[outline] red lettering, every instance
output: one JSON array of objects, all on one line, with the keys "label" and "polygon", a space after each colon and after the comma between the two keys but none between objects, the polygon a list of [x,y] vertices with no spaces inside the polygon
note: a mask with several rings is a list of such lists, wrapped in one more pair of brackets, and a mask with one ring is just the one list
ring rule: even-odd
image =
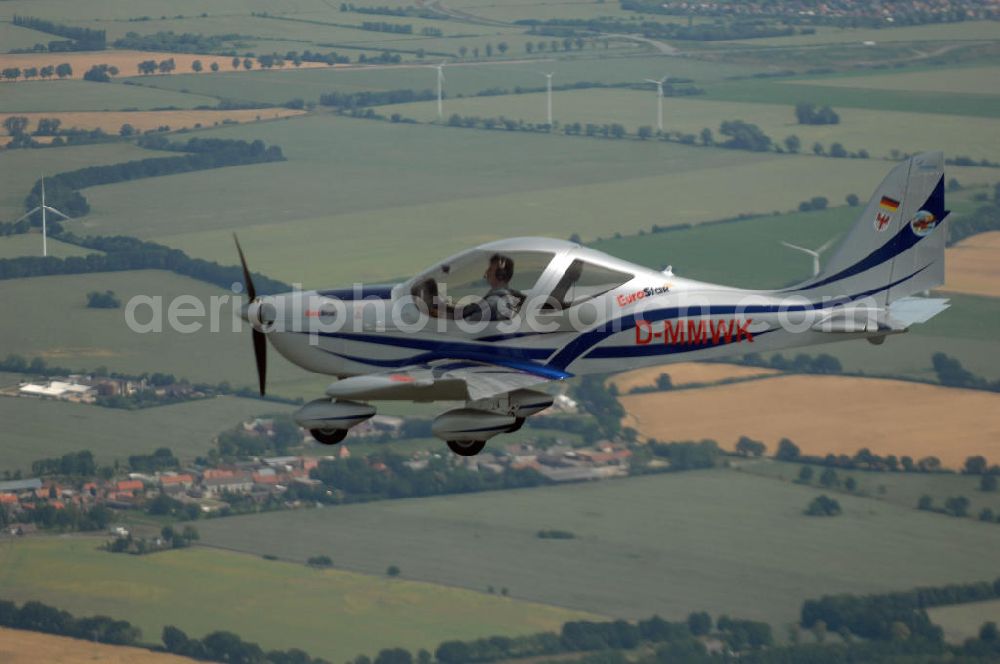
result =
[{"label": "red lettering", "polygon": [[727,326],[725,321],[710,321],[710,327],[712,335],[712,342],[714,345],[718,345],[721,337],[726,344],[731,343],[734,325],[734,320],[730,319]]},{"label": "red lettering", "polygon": [[688,342],[692,344],[702,344],[706,343],[708,339],[705,321],[702,319],[698,320],[696,328],[695,321],[689,319],[687,322],[687,332]]},{"label": "red lettering", "polygon": [[664,344],[679,343],[684,343],[684,331],[682,323],[678,322],[675,328],[673,321],[665,321],[664,340]]},{"label": "red lettering", "polygon": [[650,343],[653,337],[651,323],[644,321],[636,321],[635,334],[635,343],[638,345],[646,345]]},{"label": "red lettering", "polygon": [[749,342],[753,343],[753,334],[749,331],[748,326],[752,323],[752,319],[748,319],[740,322],[737,328],[736,335],[737,343],[744,338]]}]

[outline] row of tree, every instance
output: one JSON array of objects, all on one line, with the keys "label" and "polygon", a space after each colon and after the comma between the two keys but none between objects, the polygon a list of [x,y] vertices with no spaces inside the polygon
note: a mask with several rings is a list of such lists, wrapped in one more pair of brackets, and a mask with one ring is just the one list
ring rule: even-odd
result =
[{"label": "row of tree", "polygon": [[141,630],[126,621],[113,619],[106,616],[97,616],[82,618],[76,618],[69,613],[36,601],[29,601],[19,607],[11,601],[0,600],[0,626],[17,629],[34,631],[115,645],[135,645],[141,637]]},{"label": "row of tree", "polygon": [[39,67],[26,67],[23,69],[19,67],[7,67],[0,70],[0,75],[7,80],[14,81],[23,76],[25,80],[30,80],[37,77],[44,79],[48,79],[55,75],[61,79],[72,76],[73,72],[72,66],[68,63],[62,63],[57,65],[50,65]]},{"label": "row of tree", "polygon": [[102,50],[106,49],[106,31],[56,23],[49,20],[35,17],[15,15],[12,21],[14,25],[67,38],[68,41],[59,41],[49,42],[48,51],[81,51]]},{"label": "row of tree", "polygon": [[799,124],[808,125],[822,125],[839,124],[840,120],[839,116],[828,104],[818,108],[816,104],[805,102],[799,102],[795,108],[795,114]]},{"label": "row of tree", "polygon": [[[516,21],[515,24],[530,26],[529,33],[562,36],[591,35],[597,33],[637,34],[652,39],[704,41],[735,40],[788,36],[796,33],[795,28],[765,20],[747,19],[715,23],[686,24],[648,20],[637,21],[607,17],[589,19],[571,19],[557,18],[545,20],[530,19]],[[622,9],[630,9],[631,0],[621,0]]]}]

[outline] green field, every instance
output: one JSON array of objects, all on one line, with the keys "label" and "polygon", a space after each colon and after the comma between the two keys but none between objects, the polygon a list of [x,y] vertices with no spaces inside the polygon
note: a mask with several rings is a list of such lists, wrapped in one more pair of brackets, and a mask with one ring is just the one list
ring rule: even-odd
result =
[{"label": "green field", "polygon": [[[930,495],[938,507],[942,507],[947,497],[964,496],[970,499],[969,514],[975,519],[983,508],[989,508],[1000,515],[1000,492],[983,492],[979,490],[980,477],[954,473],[899,473],[836,470],[841,483],[851,476],[857,484],[856,494],[880,500],[904,508],[915,509],[921,496]],[[744,472],[792,482],[797,478],[803,464],[782,462],[771,459],[742,459],[731,463]],[[819,476],[823,471],[823,466],[813,466],[815,471],[812,486],[819,488]],[[991,524],[983,524],[987,529]],[[1000,525],[992,524],[999,529]]]},{"label": "green field", "polygon": [[3,93],[0,97],[0,112],[63,111],[144,110],[169,107],[188,109],[201,105],[214,105],[217,100],[211,97],[130,85],[111,85],[78,80],[20,82],[3,85]]},{"label": "green field", "polygon": [[955,68],[935,68],[911,70],[889,73],[871,73],[863,76],[853,75],[834,76],[814,80],[813,84],[840,87],[882,90],[933,91],[947,95],[956,94],[968,94],[995,95],[1000,88],[1000,66],[974,66]]},{"label": "green field", "polygon": [[935,24],[879,29],[855,29],[824,27],[817,27],[817,34],[756,39],[737,42],[743,45],[776,46],[810,46],[820,44],[847,43],[861,43],[865,41],[874,41],[878,44],[898,42],[912,44],[926,48],[930,45],[936,46],[933,42],[952,41],[981,40],[995,41],[999,39],[995,22],[989,21],[971,21],[955,23]]},{"label": "green field", "polygon": [[932,621],[943,628],[945,640],[955,643],[961,643],[968,638],[978,637],[980,628],[986,621],[1000,622],[1000,600],[989,601],[930,608],[928,613]]},{"label": "green field", "polygon": [[[795,208],[800,201],[822,194],[836,202],[852,191],[866,195],[888,170],[884,162],[822,159],[629,141],[618,141],[382,123],[322,115],[259,125],[212,130],[204,135],[263,140],[283,146],[288,162],[224,169],[123,183],[87,189],[93,212],[83,221],[83,231],[95,234],[127,234],[156,240],[208,259],[232,263],[231,231],[240,230],[252,267],[273,276],[310,287],[359,280],[378,280],[409,274],[452,252],[499,237],[540,234],[565,238],[576,232],[585,239],[632,233],[651,226],[704,221],[733,215]],[[295,193],[275,196],[273,190]]]},{"label": "green field", "polygon": [[[717,141],[727,140],[719,132],[720,124],[730,120],[741,120],[757,125],[780,146],[789,134],[800,137],[803,153],[812,154],[812,144],[819,141],[827,151],[833,142],[839,142],[851,153],[865,148],[873,157],[887,157],[894,149],[906,153],[945,147],[949,155],[966,155],[978,159],[993,159],[1000,154],[1000,120],[994,117],[966,117],[847,108],[839,111],[840,123],[836,125],[798,125],[792,105],[748,104],[708,100],[697,97],[680,97],[664,100],[664,127],[666,131],[699,135],[703,128],[711,129]],[[562,125],[574,122],[599,124],[619,122],[632,134],[641,126],[656,127],[655,89],[651,84],[649,92],[626,90],[579,90],[553,93],[553,118]],[[467,98],[448,101],[446,113],[484,117],[503,117],[544,124],[546,120],[546,94],[539,93],[496,97]],[[436,102],[383,106],[378,111],[386,116],[394,113],[423,122],[436,121]]]},{"label": "green field", "polygon": [[35,182],[42,176],[90,166],[151,157],[151,152],[123,142],[117,143],[62,147],[57,149],[27,149],[0,151],[0,170],[3,174],[4,184],[0,191],[0,221],[12,221],[25,212],[25,200]]},{"label": "green field", "polygon": [[[555,72],[554,85],[565,85],[580,81],[611,83],[640,82],[646,78],[659,78],[668,70],[673,76],[695,79],[698,83],[721,80],[728,76],[751,73],[759,69],[736,64],[715,63],[690,59],[667,59],[662,56],[644,56],[623,58],[595,57],[586,49],[582,55],[567,59],[552,60],[547,57],[525,62],[509,62],[459,63],[446,67],[445,96],[471,95],[490,88],[543,88],[546,81],[539,71]],[[296,71],[244,72],[211,77],[192,75],[130,79],[136,82],[171,90],[188,90],[192,93],[229,98],[281,103],[296,97],[316,101],[321,94],[333,91],[346,92],[403,89],[434,89],[436,84],[436,72],[427,66],[407,65],[403,66],[305,69]]]},{"label": "green field", "polygon": [[47,400],[0,396],[0,420],[4,424],[3,453],[0,457],[0,470],[30,471],[32,461],[87,449],[93,452],[99,463],[111,465],[116,459],[125,462],[131,454],[148,454],[160,447],[168,447],[183,460],[189,461],[208,452],[212,445],[212,440],[220,431],[234,426],[246,419],[269,412],[289,412],[291,407],[248,399],[224,397],[131,411]]},{"label": "green field", "polygon": [[[818,491],[730,470],[715,470],[566,486],[414,500],[399,500],[333,508],[222,519],[198,524],[206,544],[302,560],[318,551],[330,551],[338,567],[376,574],[390,564],[399,564],[407,577],[481,590],[486,584],[508,587],[514,597],[628,617],[648,616],[654,612],[675,620],[696,609],[782,623],[796,620],[802,600],[833,592],[873,593],[939,583],[995,578],[995,550],[1000,544],[1000,529],[849,496],[838,497],[846,513],[836,519],[813,519],[800,513]],[[535,532],[546,527],[573,531],[576,540],[538,540]],[[406,541],[404,558],[397,546]]]},{"label": "green field", "polygon": [[[4,259],[28,256],[42,256],[42,238],[40,232],[32,233],[0,237],[0,259]],[[97,253],[77,246],[65,243],[50,237],[47,243],[48,255],[57,257],[80,256]]]},{"label": "green field", "polygon": [[12,23],[0,22],[0,43],[5,51],[31,48],[38,43],[47,43],[52,39],[52,35],[27,28],[13,25]]},{"label": "green field", "polygon": [[[144,641],[159,643],[162,627],[171,623],[197,638],[215,630],[229,630],[268,649],[300,648],[317,657],[340,663],[361,653],[372,655],[386,647],[435,648],[442,640],[524,634],[557,629],[567,620],[595,617],[588,614],[488,594],[412,581],[387,579],[382,568],[375,577],[337,570],[319,571],[300,565],[198,547],[143,556],[115,555],[96,550],[103,540],[91,537],[35,538],[5,543],[0,549],[0,582],[5,600],[39,600],[81,616],[100,614],[126,619],[142,628]],[[406,560],[399,560],[406,578]],[[315,551],[330,554],[336,559],[336,551]]]}]

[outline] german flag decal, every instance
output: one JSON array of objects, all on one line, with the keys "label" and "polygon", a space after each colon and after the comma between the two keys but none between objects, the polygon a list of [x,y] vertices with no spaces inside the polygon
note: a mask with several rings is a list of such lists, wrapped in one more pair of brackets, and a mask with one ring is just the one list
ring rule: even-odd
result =
[{"label": "german flag decal", "polygon": [[881,207],[891,212],[895,212],[898,208],[900,204],[900,202],[887,196],[883,196],[880,201],[880,207]]}]

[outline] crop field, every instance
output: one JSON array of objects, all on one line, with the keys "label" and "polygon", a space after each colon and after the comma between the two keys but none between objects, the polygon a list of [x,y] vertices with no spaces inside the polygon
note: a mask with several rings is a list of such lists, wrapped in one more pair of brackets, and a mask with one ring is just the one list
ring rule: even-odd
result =
[{"label": "crop field", "polygon": [[[210,68],[213,63],[220,65],[220,72],[232,72],[231,58],[227,56],[164,52],[124,50],[107,50],[105,51],[10,54],[0,54],[0,68],[16,67],[22,69],[32,67],[56,66],[63,63],[69,63],[74,71],[68,79],[82,79],[84,73],[94,65],[103,64],[117,67],[120,72],[117,76],[135,76],[138,72],[138,64],[143,61],[152,60],[158,62],[173,58],[177,73],[189,73],[193,75],[212,75]],[[324,63],[302,62],[300,68],[328,67]],[[197,59],[203,64],[203,71],[199,74],[193,71],[192,64]],[[3,86],[18,85],[22,80],[12,81],[4,81]],[[57,82],[61,79],[54,78],[47,82]],[[290,63],[285,67],[290,70],[294,67]],[[161,76],[158,72],[150,76]],[[281,67],[274,70],[281,71]]]},{"label": "crop field", "polygon": [[[502,60],[477,63],[450,62],[445,69],[446,80],[445,93],[447,98],[473,94],[492,88],[544,88],[545,82],[540,70],[555,72],[553,85],[565,85],[580,81],[610,83],[635,82],[663,76],[666,69],[674,76],[694,79],[699,84],[708,81],[720,81],[728,76],[751,73],[757,69],[737,64],[714,63],[689,59],[666,59],[661,56],[640,56],[623,58],[593,57],[585,50],[582,55],[569,59]],[[425,64],[402,64],[404,65],[339,67],[302,71],[233,73],[223,77],[171,76],[144,79],[134,78],[127,80],[170,90],[188,90],[192,93],[236,99],[281,103],[296,97],[316,101],[321,94],[333,91],[350,92],[407,89],[423,90],[436,88],[436,72]]]},{"label": "crop field", "polygon": [[1000,404],[1000,395],[990,392],[958,389],[891,380],[833,376],[781,376],[762,380],[690,390],[624,396],[620,399],[628,414],[622,423],[637,429],[644,436],[665,440],[716,439],[724,448],[731,448],[742,434],[764,442],[773,450],[782,436],[794,440],[807,455],[852,454],[865,447],[878,454],[908,455],[915,459],[936,455],[946,468],[959,468],[968,456],[979,454],[1000,460],[1000,423],[994,415]]},{"label": "crop field", "polygon": [[906,43],[926,47],[936,42],[949,41],[982,40],[996,41],[998,37],[995,23],[991,21],[968,21],[967,22],[936,24],[880,29],[850,29],[827,27],[817,27],[815,35],[801,35],[756,39],[737,42],[741,45],[778,46],[807,46],[821,44],[846,43],[860,43],[873,40],[877,44],[896,42]]},{"label": "crop field", "polygon": [[995,231],[971,236],[946,251],[946,290],[984,296],[1000,297],[1000,232]]},{"label": "crop field", "polygon": [[[956,472],[936,473],[916,473],[836,470],[839,485],[825,489],[834,492],[846,492],[842,484],[850,477],[856,482],[855,494],[887,502],[903,508],[916,509],[921,496],[930,495],[936,507],[943,507],[948,497],[963,496],[969,499],[969,518],[975,520],[982,509],[988,508],[1000,514],[1000,492],[984,492],[979,489],[980,477]],[[791,482],[796,481],[803,464],[782,462],[769,458],[731,459],[730,464],[740,471]],[[819,478],[824,469],[814,465],[812,486],[820,488]],[[983,524],[987,529],[991,526],[1000,528],[998,524]],[[955,518],[948,515],[941,518]]]},{"label": "crop field", "polygon": [[[401,646],[412,650],[435,647],[447,639],[525,634],[558,629],[565,621],[590,618],[594,615],[490,594],[408,580],[405,560],[398,561],[403,570],[403,579],[387,579],[384,567],[371,576],[338,570],[315,570],[302,565],[200,547],[142,556],[113,555],[98,550],[101,538],[38,538],[15,541],[0,548],[0,579],[6,599],[37,599],[81,615],[102,614],[126,619],[140,626],[147,641],[158,641],[163,626],[173,624],[196,638],[216,630],[229,630],[266,648],[299,648],[330,661],[340,662],[364,653],[372,655],[383,648]],[[309,552],[339,558],[338,551],[325,549]]]},{"label": "crop field", "polygon": [[59,172],[91,166],[149,157],[151,153],[130,143],[115,143],[60,147],[57,152],[40,149],[25,149],[0,151],[0,170],[3,174],[4,183],[0,190],[0,221],[12,221],[25,212],[24,201],[35,182],[43,175],[52,175]]},{"label": "crop field", "polygon": [[[61,120],[61,129],[77,128],[84,129],[100,129],[111,134],[117,134],[124,124],[129,124],[137,131],[143,132],[165,126],[173,130],[217,126],[224,123],[241,123],[297,116],[305,111],[281,108],[222,110],[185,110],[151,111],[47,112],[21,113],[15,114],[29,119],[28,132],[33,131],[40,118],[56,118]],[[12,114],[0,114],[0,123]]]},{"label": "crop field", "polygon": [[932,91],[949,95],[954,93],[967,94],[995,95],[1000,88],[1000,66],[973,66],[953,68],[933,68],[887,73],[872,73],[865,75],[846,75],[812,79],[808,80],[808,84],[881,90]]},{"label": "crop field", "polygon": [[[984,527],[972,521],[946,518],[852,496],[838,496],[845,514],[837,519],[810,519],[801,512],[818,491],[814,489],[722,469],[543,488],[368,504],[204,521],[198,524],[204,544],[303,560],[319,551],[330,551],[336,566],[376,574],[390,564],[399,564],[405,577],[477,589],[508,586],[511,596],[630,618],[659,614],[677,620],[695,609],[781,623],[797,619],[802,600],[831,592],[878,592],[940,582],[992,578],[996,575],[993,551],[1000,542],[1000,527]],[[535,532],[548,527],[574,532],[573,540],[541,540]],[[406,555],[401,558],[394,543],[406,541]],[[906,565],[898,564],[898,551],[907,551]]]},{"label": "crop field", "polygon": [[[812,144],[819,141],[828,151],[832,142],[839,142],[851,153],[865,148],[873,157],[888,157],[893,149],[909,153],[946,146],[949,155],[965,155],[978,159],[992,159],[1000,153],[1000,119],[984,117],[967,117],[848,108],[839,110],[840,123],[836,125],[801,125],[796,122],[794,105],[748,104],[707,100],[697,97],[667,98],[664,103],[664,127],[666,131],[699,135],[703,128],[709,128],[720,143],[727,138],[719,134],[720,125],[728,120],[740,120],[757,125],[779,145],[790,134],[801,139],[802,152],[812,154]],[[563,125],[574,122],[585,124],[622,123],[631,134],[641,126],[656,127],[656,102],[654,85],[648,91],[594,89],[553,92],[553,118]],[[495,97],[481,97],[450,100],[446,112],[465,116],[502,117],[544,124],[546,120],[546,94],[538,93]],[[394,113],[423,122],[436,121],[436,101],[380,107],[383,115]]]},{"label": "crop field", "polygon": [[89,664],[93,662],[102,662],[106,664],[192,664],[195,660],[164,653],[156,653],[140,648],[114,646],[36,632],[0,628],[0,660],[8,664],[34,664],[40,661],[48,662],[52,664]]},{"label": "crop field", "polygon": [[[127,234],[159,241],[211,260],[232,262],[231,230],[240,230],[253,267],[278,278],[310,286],[398,277],[425,267],[429,262],[473,244],[506,236],[543,234],[562,238],[578,232],[584,239],[635,232],[654,223],[698,222],[737,214],[795,208],[800,201],[822,194],[837,202],[850,192],[866,193],[885,174],[884,162],[833,160],[628,141],[618,141],[382,123],[323,115],[264,124],[210,130],[209,136],[263,140],[283,147],[288,162],[216,170],[210,175],[191,173],[91,188],[85,191],[93,211],[82,223],[82,231],[94,234]],[[270,186],[296,192],[293,197],[269,195]]]},{"label": "crop field", "polygon": [[978,637],[981,626],[987,621],[1000,622],[1000,600],[989,601],[930,608],[928,613],[932,622],[942,627],[946,641],[954,643],[961,643],[969,638]]},{"label": "crop field", "polygon": [[688,362],[683,362],[653,367],[638,369],[616,375],[608,381],[616,386],[620,394],[627,394],[634,388],[654,386],[659,376],[665,373],[670,376],[672,385],[676,387],[720,382],[727,380],[764,376],[779,373],[773,369],[727,364]]},{"label": "crop field", "polygon": [[290,412],[290,406],[232,397],[222,397],[136,410],[124,410],[34,398],[2,396],[0,400],[0,418],[4,423],[3,454],[0,458],[0,470],[30,471],[32,461],[87,449],[92,451],[100,464],[110,464],[117,460],[126,461],[131,454],[149,454],[160,447],[169,447],[182,459],[189,461],[208,452],[212,445],[212,438],[221,431],[235,426],[246,419],[266,413]]},{"label": "crop field", "polygon": [[128,85],[109,84],[86,81],[63,80],[65,81],[39,81],[4,83],[0,97],[0,113],[40,111],[52,112],[71,111],[92,111],[132,109],[143,110],[162,108],[191,108],[204,105],[213,106],[219,101],[213,97]]},{"label": "crop field", "polygon": [[[22,234],[0,237],[0,259],[14,258],[25,256],[42,256],[42,238],[40,232]],[[96,252],[63,242],[50,237],[47,243],[48,255],[57,257],[80,256],[91,254]]]},{"label": "crop field", "polygon": [[0,44],[2,44],[4,49],[18,49],[31,48],[37,43],[46,43],[52,39],[52,36],[32,29],[14,25],[8,22],[0,22]]}]

